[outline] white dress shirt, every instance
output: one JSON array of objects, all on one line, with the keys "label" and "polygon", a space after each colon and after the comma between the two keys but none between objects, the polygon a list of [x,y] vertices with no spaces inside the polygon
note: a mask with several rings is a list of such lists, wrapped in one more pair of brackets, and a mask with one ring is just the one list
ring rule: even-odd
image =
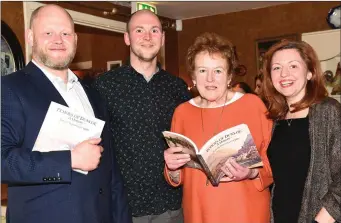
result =
[{"label": "white dress shirt", "polygon": [[94,112],[87,96],[82,86],[78,80],[77,76],[69,69],[68,68],[68,72],[67,83],[65,84],[63,80],[59,77],[54,75],[39,65],[33,60],[32,61],[46,76],[52,83],[57,90],[65,101],[69,107],[75,111],[94,117]]}]

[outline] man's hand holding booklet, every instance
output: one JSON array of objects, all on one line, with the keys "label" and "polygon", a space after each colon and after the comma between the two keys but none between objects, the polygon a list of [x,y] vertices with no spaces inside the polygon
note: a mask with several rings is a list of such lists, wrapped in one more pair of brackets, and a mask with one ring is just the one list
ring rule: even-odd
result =
[{"label": "man's hand holding booklet", "polygon": [[[75,146],[84,141],[90,139],[96,138],[100,138],[105,122],[101,120],[91,116],[75,111],[68,107],[59,104],[52,101],[45,117],[32,151],[46,152],[55,151],[72,150]],[[77,169],[73,169],[76,171],[85,174],[89,172]]]}]

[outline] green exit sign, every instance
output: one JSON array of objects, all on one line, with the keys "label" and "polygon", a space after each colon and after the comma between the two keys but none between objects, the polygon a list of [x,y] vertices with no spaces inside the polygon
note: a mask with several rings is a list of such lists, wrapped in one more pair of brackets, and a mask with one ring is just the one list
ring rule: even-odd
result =
[{"label": "green exit sign", "polygon": [[149,10],[156,14],[157,14],[157,10],[155,6],[150,4],[141,2],[137,2],[136,5],[136,10]]}]

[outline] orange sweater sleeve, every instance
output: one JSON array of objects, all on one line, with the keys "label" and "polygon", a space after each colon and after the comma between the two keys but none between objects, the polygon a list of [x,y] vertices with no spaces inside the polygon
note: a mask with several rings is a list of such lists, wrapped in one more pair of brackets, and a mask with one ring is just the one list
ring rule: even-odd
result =
[{"label": "orange sweater sleeve", "polygon": [[179,181],[180,182],[176,183],[173,181],[172,180],[170,177],[169,172],[168,174],[169,168],[168,170],[167,165],[165,165],[164,172],[165,180],[166,178],[167,183],[174,187],[177,187],[181,185],[183,181],[182,178],[183,178],[182,175],[183,175],[182,172],[183,170],[182,169],[180,170]]},{"label": "orange sweater sleeve", "polygon": [[263,137],[261,145],[259,149],[259,152],[263,162],[263,168],[259,168],[259,177],[256,178],[252,180],[254,184],[259,191],[262,191],[273,183],[272,171],[271,170],[269,161],[267,155],[267,149],[270,142],[273,122],[266,117],[267,110],[263,102],[260,102],[259,108],[259,114],[261,122],[261,126],[262,136]]},{"label": "orange sweater sleeve", "polygon": [[[171,129],[172,132],[177,132],[178,134],[181,130],[181,120],[179,110],[179,105],[175,110],[172,118]],[[180,183],[177,183],[173,182],[169,175],[168,171],[170,171],[165,163],[164,172],[164,176],[168,184],[169,184],[174,187],[178,187],[178,186],[182,185],[183,181],[183,168],[180,169],[179,182]]]}]

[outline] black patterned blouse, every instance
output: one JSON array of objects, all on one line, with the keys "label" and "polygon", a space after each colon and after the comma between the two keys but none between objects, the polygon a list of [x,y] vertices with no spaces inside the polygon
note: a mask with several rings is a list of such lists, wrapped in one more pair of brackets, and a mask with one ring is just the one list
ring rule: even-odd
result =
[{"label": "black patterned blouse", "polygon": [[157,215],[169,210],[175,210],[181,207],[182,192],[180,188],[174,188],[168,185],[163,176],[164,163],[163,152],[167,147],[162,135],[162,131],[170,129],[171,121],[174,110],[179,104],[190,99],[191,97],[183,80],[166,72],[159,67],[159,71],[147,82],[144,77],[129,65],[124,65],[114,70],[101,74],[95,82],[95,86],[108,103],[109,112],[111,117],[110,127],[113,134],[114,147],[119,165],[123,176],[128,196],[130,206],[132,210],[133,216],[143,216],[152,214]]}]

